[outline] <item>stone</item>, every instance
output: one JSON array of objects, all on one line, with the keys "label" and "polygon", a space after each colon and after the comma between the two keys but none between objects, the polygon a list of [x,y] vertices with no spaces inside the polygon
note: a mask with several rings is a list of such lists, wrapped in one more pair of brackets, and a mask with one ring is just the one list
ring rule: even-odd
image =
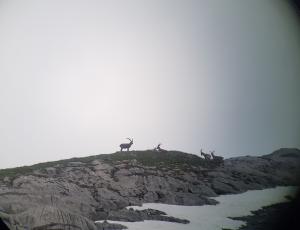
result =
[{"label": "stone", "polygon": [[97,221],[99,222],[95,222],[95,226],[96,225],[98,230],[118,230],[127,229],[127,227],[123,225],[120,224],[110,223],[105,220],[106,221],[101,222]]},{"label": "stone", "polygon": [[[281,185],[299,185],[299,179],[295,176],[300,174],[300,151],[296,149],[281,149],[271,154],[259,157],[249,156],[231,158],[224,161],[224,166],[220,167],[195,155],[174,151],[169,151],[163,154],[152,151],[141,151],[118,153],[101,155],[93,157],[90,161],[81,162],[80,158],[55,165],[51,167],[33,167],[32,172],[27,170],[25,174],[5,175],[5,170],[1,171],[0,190],[0,200],[1,214],[10,225],[11,229],[23,229],[19,226],[30,226],[38,229],[44,227],[62,228],[67,225],[71,228],[75,226],[84,229],[95,229],[96,226],[93,221],[105,219],[109,216],[117,220],[128,219],[133,221],[153,218],[166,221],[181,221],[165,215],[123,210],[130,205],[140,205],[145,202],[187,205],[201,205],[206,204],[213,205],[217,203],[212,197],[222,194],[230,194],[243,192],[252,189],[261,189]],[[170,163],[170,159],[176,159],[176,163]],[[145,161],[148,156],[152,163]],[[144,166],[141,162],[148,162]]]}]

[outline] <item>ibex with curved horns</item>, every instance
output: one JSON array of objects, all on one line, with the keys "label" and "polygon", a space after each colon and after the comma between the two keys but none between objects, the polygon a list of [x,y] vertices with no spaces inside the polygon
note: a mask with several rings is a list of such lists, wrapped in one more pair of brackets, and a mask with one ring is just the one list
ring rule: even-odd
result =
[{"label": "ibex with curved horns", "polygon": [[222,156],[218,156],[214,155],[214,152],[216,151],[210,151],[210,153],[212,157],[212,159],[221,163],[225,160],[224,159]]},{"label": "ibex with curved horns", "polygon": [[200,152],[203,157],[204,155],[205,160],[211,160],[211,155],[203,152],[201,148]]},{"label": "ibex with curved horns", "polygon": [[130,148],[133,143],[133,139],[127,138],[130,142],[128,143],[124,143],[120,144],[121,151],[120,149],[121,152],[123,149],[127,149],[128,152]]},{"label": "ibex with curved horns", "polygon": [[161,143],[159,143],[155,149],[160,152],[167,152],[167,150],[163,149],[159,146],[161,146]]}]

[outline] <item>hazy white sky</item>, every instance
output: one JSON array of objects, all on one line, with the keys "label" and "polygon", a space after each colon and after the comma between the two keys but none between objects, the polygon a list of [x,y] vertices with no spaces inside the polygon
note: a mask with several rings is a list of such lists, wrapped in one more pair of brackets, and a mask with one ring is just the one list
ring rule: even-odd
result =
[{"label": "hazy white sky", "polygon": [[300,32],[298,19],[287,1],[281,0],[233,0],[219,1],[163,0],[75,1],[58,0],[32,1],[0,0],[0,151],[1,157],[0,168],[31,164],[39,162],[104,153],[116,152],[126,137],[134,137],[133,149],[139,150],[152,148],[159,142],[163,143],[162,147],[196,153],[202,148],[226,156],[267,154],[280,147],[300,147],[300,89]]}]

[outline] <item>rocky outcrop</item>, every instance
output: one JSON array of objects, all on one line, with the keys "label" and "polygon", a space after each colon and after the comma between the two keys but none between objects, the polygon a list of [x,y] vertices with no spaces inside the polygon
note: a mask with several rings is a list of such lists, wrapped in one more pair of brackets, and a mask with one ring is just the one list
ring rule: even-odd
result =
[{"label": "rocky outcrop", "polygon": [[97,230],[97,229],[93,222],[87,218],[80,215],[77,215],[62,208],[57,208],[53,206],[40,206],[35,208],[30,208],[23,212],[11,215],[2,214],[2,218],[8,225],[9,229],[30,229],[34,230],[55,229],[78,229]]},{"label": "rocky outcrop", "polygon": [[148,220],[155,220],[173,222],[184,224],[190,223],[189,222],[189,220],[177,218],[175,217],[167,216],[167,214],[161,211],[152,209],[136,210],[135,210],[131,208],[129,209],[124,209],[115,211],[111,211],[107,217],[108,220],[112,220],[130,222],[134,222]]},{"label": "rocky outcrop", "polygon": [[299,212],[295,212],[297,211],[294,206],[292,202],[286,202],[263,207],[261,209],[251,212],[251,215],[239,217],[230,217],[228,218],[235,220],[243,221],[247,224],[242,225],[238,230],[270,230],[295,229],[299,229]]},{"label": "rocky outcrop", "polygon": [[123,225],[120,224],[110,223],[105,220],[106,221],[100,222],[95,222],[96,226],[97,226],[98,230],[118,230],[127,229],[127,227]]},{"label": "rocky outcrop", "polygon": [[273,153],[260,157],[245,156],[228,159],[221,165],[213,161],[207,161],[195,155],[174,151],[163,153],[152,151],[134,151],[94,156],[40,164],[28,167],[0,170],[0,213],[5,216],[4,220],[12,226],[28,226],[32,228],[57,229],[97,229],[93,221],[103,220],[130,205],[140,205],[147,202],[156,202],[172,204],[191,205],[216,204],[212,197],[222,194],[237,193],[253,189],[259,189],[281,185],[298,185],[299,179],[295,176],[300,174],[300,151],[296,149],[281,149]]}]

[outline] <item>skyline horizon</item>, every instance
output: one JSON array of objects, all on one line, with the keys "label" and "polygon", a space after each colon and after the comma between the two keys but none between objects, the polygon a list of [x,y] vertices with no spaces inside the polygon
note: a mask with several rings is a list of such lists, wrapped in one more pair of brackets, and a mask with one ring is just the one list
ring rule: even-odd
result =
[{"label": "skyline horizon", "polygon": [[282,147],[300,147],[300,108],[299,104],[300,66],[300,18],[290,1],[275,0],[271,1],[254,0],[250,1],[231,0],[227,1],[181,0],[104,0],[74,1],[0,0],[0,140],[1,168],[80,156],[97,152],[108,153],[118,149],[119,144],[126,142],[126,137],[133,137],[136,149],[152,148],[151,144],[163,143],[163,148],[198,153],[199,149],[215,150],[217,154],[227,156],[266,154]]},{"label": "skyline horizon", "polygon": [[[121,152],[120,149],[119,151],[104,153],[96,153],[85,155],[66,158],[56,159],[40,162],[35,162],[24,165],[19,165],[11,167],[1,168],[0,169],[1,170],[11,169],[15,168],[30,167],[36,165],[53,162],[57,162],[74,159],[79,159],[91,157],[101,155],[108,155],[117,153]],[[300,148],[296,147],[280,147],[282,148],[275,149],[268,153],[264,153],[256,155],[242,154],[238,155],[234,154],[231,156],[226,157],[220,153],[217,153],[216,155],[224,157],[224,160],[240,157],[245,157],[249,156],[254,157],[258,157],[268,155],[278,151],[287,150],[299,150],[300,152]],[[198,153],[183,151],[185,150],[173,149],[168,149],[167,152],[180,152],[182,153],[195,155],[205,160],[205,158],[201,156],[200,151],[200,149]],[[132,152],[138,152],[153,151],[153,149],[135,149],[127,151],[127,150],[122,151],[124,154]],[[211,151],[205,151],[205,150],[202,152],[210,154]],[[161,152],[162,155],[165,152]]]}]

